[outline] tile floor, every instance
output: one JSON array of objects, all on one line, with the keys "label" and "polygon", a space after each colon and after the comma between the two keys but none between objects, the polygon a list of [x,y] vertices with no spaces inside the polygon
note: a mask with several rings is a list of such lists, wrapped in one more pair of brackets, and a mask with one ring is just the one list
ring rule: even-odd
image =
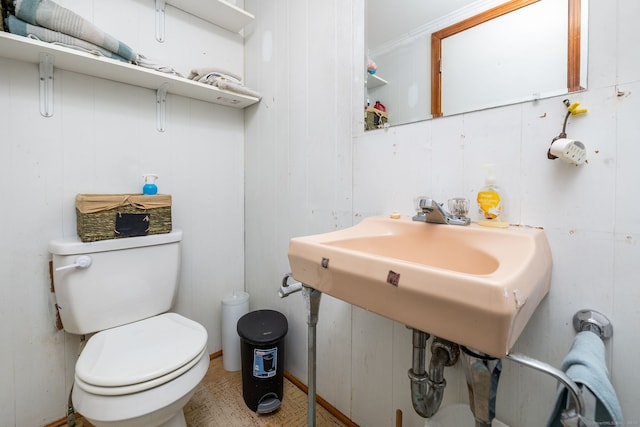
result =
[{"label": "tile floor", "polygon": [[[285,378],[284,389],[284,396],[280,410],[268,415],[258,415],[246,407],[242,395],[242,379],[241,372],[228,372],[223,369],[222,358],[218,357],[212,360],[208,371],[203,381],[197,388],[193,397],[184,409],[186,419],[188,427],[212,427],[216,426],[231,427],[301,427],[307,425],[307,395],[291,382]],[[355,424],[344,424],[325,409],[318,405],[316,412],[316,427],[342,427],[355,426]],[[92,425],[79,417],[76,423],[76,427],[92,427]]]}]

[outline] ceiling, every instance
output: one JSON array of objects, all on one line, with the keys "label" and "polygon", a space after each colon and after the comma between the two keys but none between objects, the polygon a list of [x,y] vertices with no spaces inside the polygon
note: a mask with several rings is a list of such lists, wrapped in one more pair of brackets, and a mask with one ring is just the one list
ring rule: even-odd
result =
[{"label": "ceiling", "polygon": [[366,0],[365,2],[366,14],[365,35],[367,48],[374,49],[388,41],[397,39],[414,29],[471,4],[477,0]]}]

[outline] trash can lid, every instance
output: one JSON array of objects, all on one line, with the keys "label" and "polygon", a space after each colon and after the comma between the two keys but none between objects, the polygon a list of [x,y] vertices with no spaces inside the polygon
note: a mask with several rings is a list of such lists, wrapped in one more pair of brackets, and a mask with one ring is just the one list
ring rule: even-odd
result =
[{"label": "trash can lid", "polygon": [[256,344],[264,344],[277,341],[281,339],[286,335],[288,328],[288,323],[286,318],[282,313],[272,310],[256,310],[242,316],[237,323],[237,331],[240,337]]}]

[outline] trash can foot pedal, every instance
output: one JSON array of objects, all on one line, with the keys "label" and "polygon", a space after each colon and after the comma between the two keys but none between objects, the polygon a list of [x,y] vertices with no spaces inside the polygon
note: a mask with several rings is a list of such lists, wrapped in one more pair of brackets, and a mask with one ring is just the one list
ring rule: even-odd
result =
[{"label": "trash can foot pedal", "polygon": [[281,406],[281,402],[273,392],[264,396],[259,403],[257,408],[256,413],[261,414],[267,414],[275,411]]}]

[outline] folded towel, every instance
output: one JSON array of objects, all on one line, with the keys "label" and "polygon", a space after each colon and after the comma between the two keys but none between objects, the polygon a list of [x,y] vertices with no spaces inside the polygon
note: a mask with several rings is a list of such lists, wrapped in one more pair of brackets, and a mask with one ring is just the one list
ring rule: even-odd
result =
[{"label": "folded towel", "polygon": [[227,81],[217,81],[216,86],[221,89],[231,91],[240,94],[251,96],[260,99],[262,97],[260,93],[256,91],[239,84],[237,84]]},{"label": "folded towel", "polygon": [[10,32],[48,42],[134,64],[157,71],[182,77],[182,75],[170,66],[159,64],[134,51],[129,46],[103,31],[82,17],[50,0],[10,0],[14,4],[16,16],[10,16],[9,28]]},{"label": "folded towel", "polygon": [[153,69],[153,70],[168,74],[177,75],[175,76],[183,77],[183,75],[171,67],[166,65],[159,64],[141,54],[139,54],[134,62],[135,64],[145,68]]},{"label": "folded towel", "polygon": [[[615,391],[609,380],[609,374],[606,366],[605,349],[604,344],[598,335],[592,332],[586,331],[577,334],[571,349],[561,365],[561,369],[577,384],[587,386],[596,399],[595,421],[602,425],[615,426],[624,424],[622,413]],[[571,399],[564,386],[560,385],[557,392],[556,403],[547,425],[551,427],[562,427],[560,416],[566,405],[567,399]],[[594,414],[585,414],[588,419]]]},{"label": "folded towel", "polygon": [[234,80],[239,84],[242,80],[240,76],[236,74],[220,68],[214,67],[206,67],[193,69],[188,77],[189,79],[199,81],[203,78],[209,75],[211,76],[218,75],[229,79]]},{"label": "folded towel", "polygon": [[241,81],[234,78],[234,77],[214,72],[212,72],[201,76],[197,76],[192,80],[196,80],[199,82],[209,84],[213,84],[215,85],[218,80],[224,81],[228,81],[237,84],[241,84]]},{"label": "folded towel", "polygon": [[19,35],[54,44],[59,45],[93,54],[99,56],[103,56],[125,62],[131,62],[110,51],[80,39],[36,25],[32,25],[15,17],[16,16],[10,15],[7,20],[7,25],[9,32]]},{"label": "folded towel", "polygon": [[138,55],[129,46],[106,33],[90,22],[68,9],[62,7],[50,0],[12,0],[15,8],[15,16],[20,19],[30,24],[43,27],[86,41],[116,54],[132,62],[136,60]]},{"label": "folded towel", "polygon": [[231,91],[240,94],[255,97],[261,100],[261,94],[256,91],[246,87],[241,82],[241,77],[238,75],[222,69],[213,67],[204,67],[206,68],[193,69],[188,77],[189,79],[214,86],[224,90]]}]

